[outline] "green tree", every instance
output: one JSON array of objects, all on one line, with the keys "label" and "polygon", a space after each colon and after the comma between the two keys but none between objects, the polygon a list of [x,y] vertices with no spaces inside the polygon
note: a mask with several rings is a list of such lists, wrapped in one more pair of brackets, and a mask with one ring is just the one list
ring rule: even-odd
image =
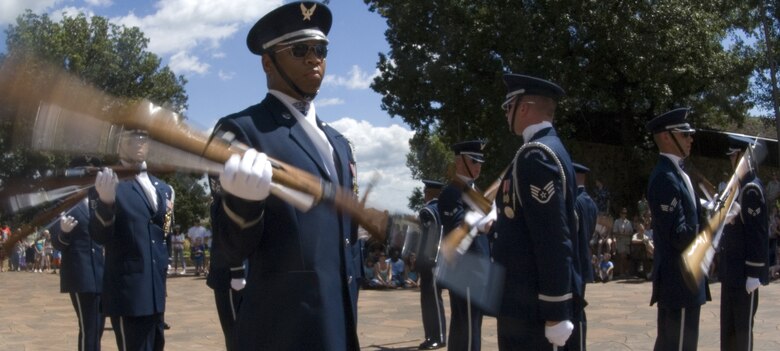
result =
[{"label": "green tree", "polygon": [[[130,28],[113,24],[103,17],[95,16],[88,18],[81,13],[73,17],[65,15],[60,22],[54,22],[45,14],[37,15],[28,10],[6,29],[6,44],[8,52],[0,54],[0,65],[5,65],[32,57],[47,64],[60,67],[86,83],[119,98],[136,99],[145,98],[178,112],[184,111],[187,106],[187,97],[184,87],[186,80],[181,76],[177,76],[166,66],[161,66],[161,58],[146,50],[149,40],[137,27]],[[35,107],[25,106],[7,96],[0,96],[0,160],[4,163],[0,170],[0,187],[5,179],[20,177],[31,179],[44,176],[54,169],[64,167],[71,157],[64,155],[29,151],[23,143],[18,142],[19,131],[29,129],[35,114]],[[182,193],[179,200],[183,200],[189,195]]]},{"label": "green tree", "polygon": [[[449,143],[466,138],[484,138],[490,141],[485,149],[489,159],[484,167],[482,180],[493,178],[509,163],[521,140],[508,134],[504,113],[500,108],[506,91],[501,79],[503,72],[523,73],[547,78],[563,86],[568,96],[559,107],[555,124],[566,142],[593,141],[623,146],[628,156],[614,160],[592,159],[591,168],[605,167],[616,172],[615,179],[604,180],[614,188],[629,177],[629,173],[652,147],[644,127],[647,120],[673,107],[690,106],[696,110],[693,122],[698,128],[744,117],[751,105],[748,99],[748,84],[754,65],[753,57],[741,38],[732,34],[750,28],[749,3],[733,0],[654,1],[508,0],[443,0],[421,1],[363,0],[368,6],[388,20],[386,38],[390,47],[389,54],[380,53],[378,63],[380,73],[371,86],[383,96],[382,107],[393,116],[399,116],[417,132],[438,124],[443,140]],[[721,45],[728,37],[733,43],[728,49]]]},{"label": "green tree", "polygon": [[175,192],[174,213],[175,224],[181,225],[184,232],[199,219],[207,218],[211,197],[201,183],[202,177],[194,175],[178,173],[172,176],[163,177],[166,182],[173,187]]},{"label": "green tree", "polygon": [[[439,136],[435,134],[423,133],[416,133],[409,141],[410,147],[410,151],[406,156],[407,159],[406,164],[410,169],[412,174],[412,178],[418,180],[430,180],[447,181],[450,172],[449,168],[453,161],[453,156],[448,146],[444,144]],[[414,211],[420,210],[424,204],[423,199],[423,194],[420,187],[416,187],[408,199],[408,207]]]}]

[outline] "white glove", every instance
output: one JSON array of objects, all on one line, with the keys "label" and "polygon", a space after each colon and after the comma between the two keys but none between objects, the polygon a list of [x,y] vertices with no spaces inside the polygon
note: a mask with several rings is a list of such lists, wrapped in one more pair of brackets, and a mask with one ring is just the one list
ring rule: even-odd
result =
[{"label": "white glove", "polygon": [[567,320],[558,323],[552,326],[545,326],[545,336],[551,344],[561,347],[564,346],[567,340],[573,332],[574,326],[572,322]]},{"label": "white glove", "polygon": [[273,172],[271,163],[269,162],[265,153],[260,153],[253,149],[249,149],[242,157],[234,153],[224,165],[224,169],[219,178],[222,188],[229,193],[240,198],[251,201],[260,201],[266,199],[270,192]]},{"label": "white glove", "polygon": [[235,278],[231,279],[230,284],[232,289],[238,291],[242,290],[245,286],[247,281],[243,278]]},{"label": "white glove", "polygon": [[479,231],[483,233],[487,233],[490,229],[493,223],[497,218],[497,208],[495,202],[491,205],[491,211],[487,215],[483,217],[476,223],[476,227]]},{"label": "white glove", "polygon": [[60,216],[60,228],[63,233],[68,233],[72,231],[78,223],[78,222],[74,217],[70,216],[65,216],[64,213]]},{"label": "white glove", "polygon": [[757,289],[760,285],[761,284],[758,278],[751,277],[747,277],[746,284],[746,290],[748,294],[750,294]]},{"label": "white glove", "polygon": [[108,205],[112,205],[115,201],[116,193],[116,188],[118,183],[118,179],[116,175],[112,170],[108,168],[104,168],[103,170],[98,172],[96,178],[95,184],[95,188],[99,196],[100,200],[104,203]]}]

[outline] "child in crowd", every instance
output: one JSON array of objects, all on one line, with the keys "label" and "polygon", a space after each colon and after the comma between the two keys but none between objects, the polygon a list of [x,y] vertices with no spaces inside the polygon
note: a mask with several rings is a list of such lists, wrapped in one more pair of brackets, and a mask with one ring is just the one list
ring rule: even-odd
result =
[{"label": "child in crowd", "polygon": [[411,253],[407,259],[408,261],[406,265],[406,276],[405,287],[410,288],[414,288],[419,287],[419,276],[417,271],[416,262],[416,253]]},{"label": "child in crowd", "polygon": [[404,262],[400,257],[400,249],[396,248],[391,248],[390,253],[390,257],[387,261],[391,266],[392,274],[391,283],[391,287],[398,288],[403,288],[405,283],[405,266]]},{"label": "child in crowd", "polygon": [[613,274],[614,264],[610,260],[612,256],[608,253],[604,253],[601,258],[599,265],[599,277],[601,281],[605,283],[613,279]]},{"label": "child in crowd", "polygon": [[191,258],[195,266],[195,276],[199,276],[203,272],[204,268],[204,264],[205,246],[202,238],[196,238],[194,243],[191,247]]},{"label": "child in crowd", "polygon": [[378,260],[374,266],[375,272],[374,276],[375,280],[375,288],[387,288],[391,286],[391,269],[389,261],[383,252],[378,255]]},{"label": "child in crowd", "polygon": [[375,269],[376,261],[375,263],[376,258],[370,256],[365,259],[363,267],[364,275],[363,288],[365,289],[374,288],[378,288],[380,284],[375,274]]}]

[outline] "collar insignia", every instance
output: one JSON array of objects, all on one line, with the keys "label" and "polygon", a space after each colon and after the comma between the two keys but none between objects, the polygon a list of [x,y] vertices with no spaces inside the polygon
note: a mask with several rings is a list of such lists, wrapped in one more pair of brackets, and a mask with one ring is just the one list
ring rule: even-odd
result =
[{"label": "collar insignia", "polygon": [[749,208],[747,208],[747,213],[752,216],[754,217],[760,214],[761,213],[761,209],[760,207],[755,209]]},{"label": "collar insignia", "polygon": [[306,7],[302,2],[300,6],[304,21],[308,20],[310,21],[311,20],[311,16],[313,15],[317,5],[316,4],[312,5],[312,7],[308,9]]},{"label": "collar insignia", "polygon": [[555,192],[553,181],[551,181],[545,185],[541,188],[533,185],[530,185],[531,194],[534,199],[541,204],[545,204],[550,201]]}]

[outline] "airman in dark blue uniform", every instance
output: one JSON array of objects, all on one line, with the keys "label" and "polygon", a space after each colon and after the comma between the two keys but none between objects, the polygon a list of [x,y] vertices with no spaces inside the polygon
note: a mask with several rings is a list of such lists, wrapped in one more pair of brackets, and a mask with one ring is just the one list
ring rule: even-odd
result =
[{"label": "airman in dark blue uniform", "polygon": [[103,312],[110,317],[119,350],[163,350],[165,342],[163,314],[165,310],[166,282],[168,259],[164,233],[165,219],[173,189],[161,180],[145,172],[145,158],[148,151],[147,136],[143,131],[129,131],[120,142],[120,157],[123,164],[129,167],[139,167],[139,174],[128,180],[118,181],[116,175],[108,168],[98,173],[94,192],[90,196],[90,222],[89,230],[94,240],[105,247],[105,265],[102,300]]},{"label": "airman in dark blue uniform", "polygon": [[660,153],[659,161],[650,176],[647,197],[653,220],[652,225],[655,248],[654,255],[653,291],[650,304],[658,304],[656,351],[667,350],[697,350],[700,308],[708,298],[709,293],[705,278],[695,290],[690,290],[683,278],[682,254],[698,233],[700,208],[690,179],[682,167],[682,162],[690,153],[694,131],[685,119],[690,109],[680,108],[665,113],[656,117],[647,123],[647,128],[652,134]]},{"label": "airman in dark blue uniform", "polygon": [[505,74],[504,78],[508,91],[504,105],[510,132],[523,137],[524,142],[502,180],[496,200],[498,215],[495,226],[496,237],[493,247],[494,260],[506,268],[503,299],[497,321],[499,350],[548,350],[565,345],[583,308],[582,292],[583,286],[577,271],[577,252],[573,245],[577,224],[575,213],[576,188],[573,168],[569,155],[555,131],[552,124],[558,101],[565,93],[557,84],[539,78],[516,74]]},{"label": "airman in dark blue uniform", "polygon": [[324,76],[329,32],[332,21],[331,11],[323,3],[306,1],[286,4],[268,13],[255,24],[248,34],[247,44],[251,52],[261,56],[269,91],[262,102],[219,120],[215,128],[215,137],[242,143],[252,148],[241,156],[235,155],[227,162],[219,180],[222,191],[214,199],[216,208],[213,220],[215,238],[230,267],[237,267],[247,258],[249,268],[240,308],[234,331],[237,350],[358,350],[357,324],[357,294],[362,265],[356,225],[349,216],[326,204],[318,204],[304,212],[275,195],[271,197],[273,169],[267,157],[274,158],[346,189],[357,191],[355,161],[347,139],[319,118],[313,102]]},{"label": "airman in dark blue uniform", "polygon": [[433,270],[437,261],[442,235],[442,229],[438,209],[438,197],[444,184],[440,182],[431,180],[422,180],[425,185],[423,190],[425,205],[420,211],[418,216],[423,227],[423,237],[420,244],[421,248],[417,263],[419,267],[420,283],[420,301],[425,340],[417,347],[421,350],[437,349],[446,346],[446,321],[441,293],[442,289],[434,278]]},{"label": "airman in dark blue uniform", "polygon": [[[721,350],[738,351],[748,351],[753,349],[753,338],[752,334],[754,318],[758,306],[759,294],[758,286],[768,284],[768,212],[762,184],[756,175],[756,170],[748,163],[747,172],[740,178],[737,202],[740,206],[739,215],[724,227],[722,240],[720,244],[719,278],[721,282]],[[752,142],[731,135],[729,153],[732,165],[735,169],[743,152]]]},{"label": "airman in dark blue uniform", "polygon": [[[459,295],[450,288],[450,296],[451,318],[448,345],[448,350],[465,350],[478,351],[481,347],[481,335],[482,311],[474,307],[468,296]],[[455,154],[455,177],[460,177],[463,182],[470,186],[474,187],[474,181],[479,177],[482,163],[484,162],[483,153],[485,142],[478,140],[462,142],[452,145],[452,149]],[[438,199],[439,216],[443,229],[443,235],[446,236],[463,222],[469,206],[462,201],[462,192],[457,185],[450,183],[442,191]],[[469,253],[485,257],[490,256],[488,239],[486,235],[476,235],[468,248]]]},{"label": "airman in dark blue uniform", "polygon": [[[104,258],[103,253],[103,247],[93,240],[89,233],[89,214],[88,200],[86,199],[76,205],[60,218],[59,222],[54,225],[52,232],[52,245],[62,253],[60,276],[60,282],[61,292],[69,294],[78,319],[79,330],[78,343],[78,350],[100,350],[101,341],[105,322],[105,317],[100,308],[103,285]],[[71,162],[70,167],[95,166],[101,166],[96,158],[80,157]]]},{"label": "airman in dark blue uniform", "polygon": [[[575,209],[577,217],[577,234],[572,240],[572,244],[575,249],[577,267],[576,271],[579,276],[578,280],[583,284],[582,292],[584,301],[585,288],[585,284],[593,282],[594,275],[591,262],[591,252],[588,244],[595,230],[598,213],[597,205],[585,190],[585,182],[586,176],[590,171],[590,169],[578,163],[573,163],[577,187],[577,196],[575,204]],[[588,303],[581,303],[583,309],[580,313],[581,318],[575,322],[574,329],[571,337],[567,341],[566,350],[585,350],[586,346],[587,322],[584,308]]]}]

